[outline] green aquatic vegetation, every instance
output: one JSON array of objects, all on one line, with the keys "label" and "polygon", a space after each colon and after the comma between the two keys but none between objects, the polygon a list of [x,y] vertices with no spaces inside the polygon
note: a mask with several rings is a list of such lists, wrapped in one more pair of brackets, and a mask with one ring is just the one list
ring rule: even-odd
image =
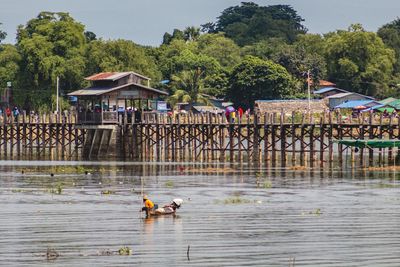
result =
[{"label": "green aquatic vegetation", "polygon": [[169,188],[173,188],[174,186],[174,185],[173,181],[169,180],[165,182],[165,186]]},{"label": "green aquatic vegetation", "polygon": [[267,189],[268,189],[272,188],[272,182],[268,180],[266,181],[264,181],[263,185],[262,183],[262,188]]},{"label": "green aquatic vegetation", "polygon": [[60,183],[57,184],[57,185],[53,187],[48,189],[47,191],[52,194],[56,194],[61,195],[63,190],[62,184]]},{"label": "green aquatic vegetation", "polygon": [[16,188],[17,189],[12,189],[11,192],[14,193],[22,193],[26,191],[24,189]]},{"label": "green aquatic vegetation", "polygon": [[312,211],[306,212],[302,212],[302,215],[308,215],[306,214],[310,215],[314,215],[319,216],[323,213],[322,212],[320,208],[318,208]]},{"label": "green aquatic vegetation", "polygon": [[121,247],[118,251],[119,256],[120,255],[127,256],[132,254],[132,249],[130,247],[124,246],[125,247]]},{"label": "green aquatic vegetation", "polygon": [[376,188],[380,188],[382,189],[387,188],[396,188],[400,187],[400,185],[396,184],[380,183],[375,186],[373,187]]},{"label": "green aquatic vegetation", "polygon": [[81,174],[93,172],[93,170],[94,169],[83,166],[67,166],[63,165],[64,166],[39,167],[26,168],[24,168],[19,171],[23,174],[28,173],[43,173],[62,174],[66,174],[64,173],[71,174],[76,174],[74,173]]},{"label": "green aquatic vegetation", "polygon": [[108,195],[115,194],[115,191],[109,190],[102,190],[101,193],[103,195]]},{"label": "green aquatic vegetation", "polygon": [[253,202],[251,201],[250,200],[239,197],[232,197],[228,198],[224,200],[224,204],[243,204],[249,203]]},{"label": "green aquatic vegetation", "polygon": [[254,203],[258,203],[258,202],[243,198],[239,196],[232,196],[234,197],[229,197],[225,199],[221,200],[216,200],[215,203],[218,204],[222,204],[226,205],[233,204],[243,204]]}]

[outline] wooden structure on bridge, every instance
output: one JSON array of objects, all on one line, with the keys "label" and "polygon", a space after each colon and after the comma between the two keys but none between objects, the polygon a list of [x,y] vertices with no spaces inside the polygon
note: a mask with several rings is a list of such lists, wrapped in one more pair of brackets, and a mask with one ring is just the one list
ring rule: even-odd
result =
[{"label": "wooden structure on bridge", "polygon": [[160,97],[168,95],[166,92],[156,89],[150,87],[150,78],[144,76],[133,72],[107,72],[95,74],[84,79],[89,81],[93,84],[89,87],[69,93],[68,95],[78,97],[77,105],[78,123],[83,124],[91,124],[95,125],[110,124],[116,124],[122,121],[118,115],[126,112],[132,114],[135,108],[140,111],[153,109]]},{"label": "wooden structure on bridge", "polygon": [[133,72],[106,72],[93,75],[84,79],[93,83],[90,87],[69,93],[69,96],[73,96],[77,97],[77,123],[80,124],[79,128],[86,131],[86,139],[84,143],[83,154],[85,158],[98,157],[102,155],[107,155],[110,149],[115,149],[118,144],[118,125],[125,122],[140,121],[143,111],[156,109],[158,100],[163,96],[169,95],[166,92],[156,89],[150,87],[150,78],[144,76]]}]

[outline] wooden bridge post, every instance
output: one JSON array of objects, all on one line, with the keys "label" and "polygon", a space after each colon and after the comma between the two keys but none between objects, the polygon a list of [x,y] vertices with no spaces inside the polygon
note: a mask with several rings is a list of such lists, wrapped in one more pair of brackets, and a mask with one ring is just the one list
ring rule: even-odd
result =
[{"label": "wooden bridge post", "polygon": [[[372,111],[370,112],[369,113],[369,130],[368,128],[369,135],[369,139],[374,139],[374,134],[373,119],[373,115]],[[369,166],[373,166],[373,161],[374,163],[373,156],[373,149],[370,148],[368,149],[369,153]]]},{"label": "wooden bridge post", "polygon": [[301,122],[301,126],[300,124],[301,129],[300,138],[300,163],[303,167],[305,164],[305,130],[304,119],[305,115],[306,114],[302,113]]},{"label": "wooden bridge post", "polygon": [[[392,122],[393,117],[391,113],[389,120],[389,124],[388,129],[389,139],[392,140],[394,136],[394,135],[393,131],[394,133]],[[393,160],[393,148],[391,147],[389,148],[388,149],[388,162],[392,162]]]},{"label": "wooden bridge post", "polygon": [[295,111],[292,111],[291,118],[291,136],[292,142],[291,140],[292,148],[292,165],[295,165],[296,163],[296,134],[295,117]]},{"label": "wooden bridge post", "polygon": [[326,132],[326,123],[325,119],[326,115],[326,111],[324,109],[323,115],[321,116],[323,116],[320,120],[320,156],[320,166],[323,167],[324,165],[324,152],[325,148],[324,139]]},{"label": "wooden bridge post", "polygon": [[[382,139],[383,135],[382,127],[383,123],[383,115],[384,114],[380,113],[379,122],[378,131],[379,129],[378,138],[381,139]],[[383,163],[383,149],[381,148],[379,148],[379,165],[381,166]]]},{"label": "wooden bridge post", "polygon": [[271,154],[272,166],[276,166],[276,126],[277,128],[275,119],[276,117],[276,113],[273,113],[272,116],[271,133]]},{"label": "wooden bridge post", "polygon": [[281,166],[284,167],[286,166],[286,131],[284,123],[284,114],[282,109],[280,116],[280,137],[281,161]]},{"label": "wooden bridge post", "polygon": [[333,125],[332,118],[332,114],[329,110],[328,115],[329,113],[329,130],[328,134],[329,142],[329,162],[332,163],[333,161]]},{"label": "wooden bridge post", "polygon": [[268,117],[269,119],[268,113],[265,113],[264,116],[264,161],[267,165],[268,164],[270,159],[269,158],[269,126]]},{"label": "wooden bridge post", "polygon": [[[260,162],[260,153],[259,149],[260,135],[260,128],[259,130],[260,119],[258,113],[254,115],[254,124],[253,143],[253,161],[256,162]],[[249,137],[250,139],[250,136]]]}]

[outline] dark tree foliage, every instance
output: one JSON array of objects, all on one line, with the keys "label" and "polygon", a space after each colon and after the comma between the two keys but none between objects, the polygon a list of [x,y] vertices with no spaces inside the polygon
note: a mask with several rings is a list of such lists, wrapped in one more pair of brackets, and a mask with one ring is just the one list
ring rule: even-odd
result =
[{"label": "dark tree foliage", "polygon": [[201,27],[201,32],[206,33],[211,33],[209,34],[217,33],[216,26],[216,24],[212,22],[207,22],[209,23],[202,24]]},{"label": "dark tree foliage", "polygon": [[310,76],[314,84],[318,84],[318,81],[323,78],[326,74],[326,63],[323,57],[315,53],[308,53],[305,47],[298,45],[294,45],[283,47],[275,56],[274,61],[285,67],[288,71],[290,73],[304,85],[304,89],[306,89],[307,79],[307,72],[310,71]]},{"label": "dark tree foliage", "polygon": [[264,99],[282,99],[289,98],[295,91],[292,78],[285,68],[280,65],[268,60],[264,60],[251,56],[247,56],[243,61],[234,68],[229,80],[230,86],[228,93],[229,98],[234,102],[236,106],[240,106],[244,108],[253,108],[255,100]]},{"label": "dark tree foliage", "polygon": [[172,35],[170,33],[166,32],[163,37],[163,44],[169,45],[173,40],[183,40],[185,39],[185,35],[184,31],[182,31],[178,29],[174,29]]},{"label": "dark tree foliage", "polygon": [[218,18],[216,25],[216,31],[225,32],[227,37],[231,38],[238,44],[242,46],[250,44],[269,38],[282,38],[290,43],[296,40],[296,36],[299,34],[306,33],[307,29],[302,24],[303,20],[291,6],[284,5],[260,6],[251,2],[243,2],[240,6],[236,6],[225,9]]},{"label": "dark tree foliage", "polygon": [[400,73],[400,18],[397,19],[381,27],[378,31],[378,36],[383,40],[386,45],[394,50],[396,54],[396,61],[394,67],[395,74],[396,73]]},{"label": "dark tree foliage", "polygon": [[60,87],[66,93],[80,87],[83,79],[82,75],[85,67],[82,54],[86,41],[84,33],[84,25],[76,21],[67,13],[41,12],[37,17],[31,20],[24,26],[19,26],[17,33],[17,42],[16,46],[22,58],[20,62],[20,71],[18,78],[20,86],[19,91],[19,96],[16,95],[15,100],[17,103],[22,104],[28,96],[33,106],[50,105],[52,93],[55,87],[57,76],[61,79]]},{"label": "dark tree foliage", "polygon": [[[1,41],[5,39],[7,35],[7,33],[1,30],[0,31],[0,44],[1,42]],[[3,24],[1,23],[0,23],[1,26]]]},{"label": "dark tree foliage", "polygon": [[89,42],[96,40],[97,40],[97,38],[96,34],[90,31],[86,31],[85,33],[84,31],[85,38],[86,36],[86,41]]}]

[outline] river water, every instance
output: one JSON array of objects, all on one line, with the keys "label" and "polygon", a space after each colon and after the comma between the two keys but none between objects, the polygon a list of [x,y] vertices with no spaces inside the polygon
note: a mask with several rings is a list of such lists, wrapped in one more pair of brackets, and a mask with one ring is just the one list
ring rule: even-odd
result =
[{"label": "river water", "polygon": [[[369,172],[356,168],[277,169],[254,167],[249,165],[162,163],[141,164],[117,162],[63,162],[1,161],[0,198],[0,266],[400,266],[400,186],[397,173],[390,171]],[[157,204],[166,204],[177,196],[185,201],[177,215],[146,219],[140,212],[142,190]],[[133,251],[130,256],[119,255],[118,250],[126,245]],[[46,259],[47,249],[58,252],[59,257]]]}]

